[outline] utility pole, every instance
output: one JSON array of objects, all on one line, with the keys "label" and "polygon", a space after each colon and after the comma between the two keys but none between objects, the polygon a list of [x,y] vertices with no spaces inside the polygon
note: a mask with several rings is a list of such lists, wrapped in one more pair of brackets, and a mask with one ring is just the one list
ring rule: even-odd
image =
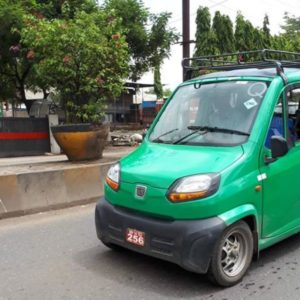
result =
[{"label": "utility pole", "polygon": [[[190,56],[190,0],[182,0],[182,44],[183,54],[183,58],[189,58]],[[183,81],[185,78],[185,73],[183,68]]]}]

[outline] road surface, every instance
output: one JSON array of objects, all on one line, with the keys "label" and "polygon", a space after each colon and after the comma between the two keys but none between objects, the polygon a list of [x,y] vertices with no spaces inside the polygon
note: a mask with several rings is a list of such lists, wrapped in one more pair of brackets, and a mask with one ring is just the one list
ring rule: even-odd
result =
[{"label": "road surface", "polygon": [[239,285],[226,289],[216,288],[209,283],[204,276],[190,273],[172,264],[152,258],[126,251],[116,252],[108,249],[97,240],[94,228],[94,204],[72,208],[16,218],[0,220],[0,300],[17,299],[43,300],[52,299],[136,299],[269,299],[300,299],[300,235],[295,236],[261,253],[260,260],[253,263],[249,273]]}]

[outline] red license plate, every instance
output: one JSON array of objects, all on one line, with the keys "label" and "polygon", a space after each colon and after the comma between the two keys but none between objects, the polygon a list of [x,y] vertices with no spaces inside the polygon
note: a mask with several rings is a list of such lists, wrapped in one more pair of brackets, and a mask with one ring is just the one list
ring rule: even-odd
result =
[{"label": "red license plate", "polygon": [[141,231],[139,231],[135,229],[127,228],[126,235],[126,241],[132,244],[143,247],[145,244],[145,233]]}]

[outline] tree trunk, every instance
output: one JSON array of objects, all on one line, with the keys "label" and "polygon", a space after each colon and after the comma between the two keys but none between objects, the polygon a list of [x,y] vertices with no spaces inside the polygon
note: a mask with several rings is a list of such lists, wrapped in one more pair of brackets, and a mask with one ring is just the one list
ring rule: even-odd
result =
[{"label": "tree trunk", "polygon": [[28,100],[26,99],[25,86],[23,81],[21,80],[19,80],[19,86],[17,88],[19,92],[19,98],[18,96],[20,102],[25,104],[28,115],[30,111],[30,109],[31,107],[33,102],[32,100]]},{"label": "tree trunk", "polygon": [[42,90],[43,94],[43,99],[46,100],[49,94],[49,92],[47,92],[47,90],[43,88]]},{"label": "tree trunk", "polygon": [[158,99],[164,98],[163,97],[163,87],[161,81],[160,69],[160,65],[158,63],[155,67],[154,72],[154,91]]}]

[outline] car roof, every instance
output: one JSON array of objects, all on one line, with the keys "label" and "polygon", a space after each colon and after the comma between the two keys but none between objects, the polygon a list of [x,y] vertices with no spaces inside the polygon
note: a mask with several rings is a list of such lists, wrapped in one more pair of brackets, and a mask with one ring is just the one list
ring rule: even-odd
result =
[{"label": "car roof", "polygon": [[[256,68],[251,68],[247,69],[239,69],[228,71],[223,71],[206,74],[192,79],[207,79],[211,78],[230,77],[264,77],[273,78],[277,76],[277,72],[275,68],[260,69]],[[287,76],[290,74],[298,72],[300,77],[300,69],[298,68],[284,68],[284,71]]]}]

